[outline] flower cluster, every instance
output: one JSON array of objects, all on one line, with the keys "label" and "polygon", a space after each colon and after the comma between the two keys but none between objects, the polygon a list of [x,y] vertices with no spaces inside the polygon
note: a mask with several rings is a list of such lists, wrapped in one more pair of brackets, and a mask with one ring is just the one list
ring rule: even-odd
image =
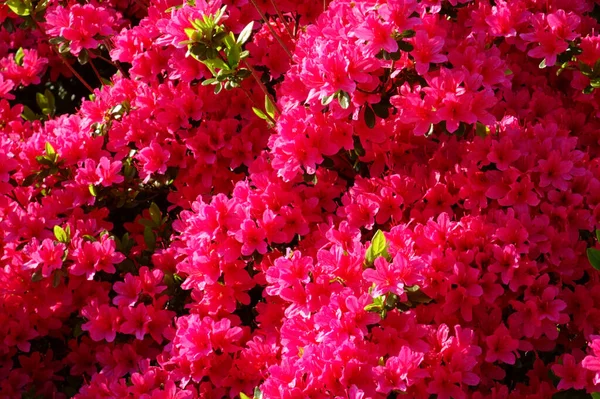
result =
[{"label": "flower cluster", "polygon": [[600,121],[600,6],[593,1],[383,0],[282,1],[266,0],[169,0],[49,1],[11,0],[0,3],[0,398],[282,398],[382,399],[392,397],[454,399],[596,397],[600,387],[600,249]]}]

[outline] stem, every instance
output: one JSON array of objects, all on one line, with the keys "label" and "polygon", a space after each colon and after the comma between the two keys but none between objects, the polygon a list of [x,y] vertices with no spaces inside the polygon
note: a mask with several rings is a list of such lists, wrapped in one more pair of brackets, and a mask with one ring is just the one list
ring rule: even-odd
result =
[{"label": "stem", "polygon": [[[55,46],[48,42],[48,43],[53,51],[62,61],[78,80],[93,94],[94,90],[72,66],[65,57],[56,50]],[[44,37],[48,38],[46,32],[42,29],[33,16],[31,19],[34,23],[36,27]]]},{"label": "stem", "polygon": [[268,91],[266,87],[262,82],[260,78],[254,69],[249,63],[244,60],[244,64],[246,68],[250,71],[252,75],[257,82],[259,86],[264,93],[269,99],[273,105],[277,114],[277,115],[281,115],[281,112],[277,104],[272,97]]},{"label": "stem", "polygon": [[280,37],[274,30],[272,26],[268,23],[268,21],[266,17],[262,12],[255,1],[256,0],[250,0],[257,11],[261,17],[265,25],[266,25],[273,36],[278,42],[282,47],[291,60],[292,59],[292,55],[291,53],[283,41]]},{"label": "stem", "polygon": [[287,23],[283,15],[277,6],[275,0],[271,0],[271,3],[274,8],[275,9],[280,20],[281,20],[284,27],[290,38],[293,38],[292,32],[291,32]]},{"label": "stem", "polygon": [[90,65],[92,68],[101,85],[104,85],[104,83],[100,75],[93,62],[91,58],[89,60]]},{"label": "stem", "polygon": [[125,71],[124,71],[120,65],[120,63],[116,63],[106,58],[99,54],[94,54],[96,57],[108,63],[119,70],[124,77],[128,77],[128,76]]},{"label": "stem", "polygon": [[[240,87],[244,92],[248,98],[257,109],[261,109],[249,92],[248,90],[241,86]],[[274,126],[276,125],[276,121],[270,116],[268,112],[265,112],[265,116],[267,116]]]}]

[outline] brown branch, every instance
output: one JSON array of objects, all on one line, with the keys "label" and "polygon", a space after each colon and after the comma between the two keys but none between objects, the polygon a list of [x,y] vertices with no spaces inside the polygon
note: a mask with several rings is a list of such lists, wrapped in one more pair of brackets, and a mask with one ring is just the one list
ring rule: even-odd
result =
[{"label": "brown branch", "polygon": [[277,114],[280,116],[281,112],[275,101],[273,99],[265,85],[263,83],[253,67],[246,61],[244,59],[244,64],[247,69],[249,70],[263,92],[266,95],[273,105]]},{"label": "brown branch", "polygon": [[268,28],[273,36],[278,42],[282,47],[291,60],[292,58],[292,54],[283,41],[279,35],[275,32],[273,28],[269,23],[266,17],[262,12],[258,6],[255,0],[250,0],[257,11],[261,17],[264,23]]}]

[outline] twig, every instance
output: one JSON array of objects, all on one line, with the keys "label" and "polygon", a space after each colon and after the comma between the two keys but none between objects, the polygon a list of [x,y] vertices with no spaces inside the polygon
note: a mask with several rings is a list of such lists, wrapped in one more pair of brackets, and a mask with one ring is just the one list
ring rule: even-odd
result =
[{"label": "twig", "polygon": [[[78,80],[93,94],[94,90],[83,78],[70,64],[61,53],[58,52],[54,46],[54,45],[48,42],[53,51],[62,61]],[[38,30],[47,38],[48,37],[45,31],[41,28],[39,24],[35,19],[36,18],[31,18],[35,25]]]},{"label": "twig", "polygon": [[94,56],[108,63],[119,70],[124,77],[128,77],[127,73],[124,71],[118,62],[116,63],[106,58],[99,54],[94,54]]},{"label": "twig", "polygon": [[277,6],[275,0],[271,0],[271,2],[280,20],[281,20],[284,27],[290,38],[293,38],[292,32],[291,32],[285,19],[283,15]]},{"label": "twig", "polygon": [[[244,92],[248,98],[252,103],[255,107],[255,108],[260,109],[260,107],[256,102],[247,89],[241,86],[240,87]],[[276,123],[276,122],[268,112],[265,112],[265,116],[272,122],[275,127]]]},{"label": "twig", "polygon": [[91,58],[88,61],[93,70],[101,85],[104,85],[104,83],[101,76],[100,75],[93,62]]},{"label": "twig", "polygon": [[268,28],[273,36],[278,42],[282,47],[291,60],[292,58],[292,54],[287,47],[283,41],[280,37],[274,30],[272,26],[269,23],[266,17],[262,12],[258,6],[255,0],[250,0],[257,11],[261,17],[264,23]]},{"label": "twig", "polygon": [[274,101],[272,97],[258,75],[254,69],[248,62],[244,60],[245,67],[249,70],[261,89],[264,93],[269,99],[273,105],[277,114],[280,116],[281,112],[275,101]]}]

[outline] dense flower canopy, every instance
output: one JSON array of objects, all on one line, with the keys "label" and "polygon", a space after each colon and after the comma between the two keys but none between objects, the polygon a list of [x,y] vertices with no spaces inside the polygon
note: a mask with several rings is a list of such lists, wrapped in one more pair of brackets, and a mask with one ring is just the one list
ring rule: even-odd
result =
[{"label": "dense flower canopy", "polygon": [[3,0],[0,4],[0,398],[205,398],[476,399],[597,398],[600,391],[600,252],[598,248],[600,211],[600,2],[596,0],[160,0]]}]

